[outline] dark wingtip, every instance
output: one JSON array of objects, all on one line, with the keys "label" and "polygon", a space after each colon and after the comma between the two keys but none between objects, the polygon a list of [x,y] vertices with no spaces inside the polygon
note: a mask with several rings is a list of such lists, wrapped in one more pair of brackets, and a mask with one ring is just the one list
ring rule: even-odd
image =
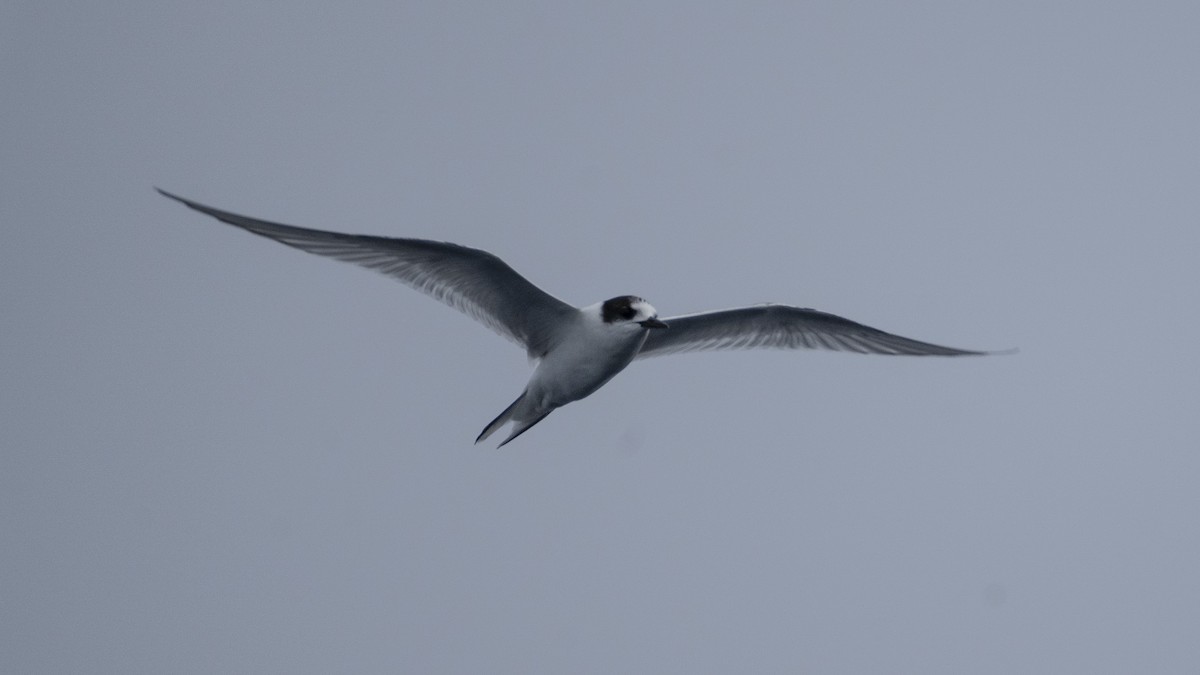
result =
[{"label": "dark wingtip", "polygon": [[163,196],[181,203],[190,207],[192,207],[193,203],[186,199],[156,186],[153,189]]},{"label": "dark wingtip", "polygon": [[[155,186],[154,189],[163,196],[178,202],[191,209],[222,221],[231,224],[247,229],[253,232],[253,230],[240,223],[230,220],[242,218],[235,214],[229,213],[180,196]],[[262,233],[255,232],[257,235]]]}]

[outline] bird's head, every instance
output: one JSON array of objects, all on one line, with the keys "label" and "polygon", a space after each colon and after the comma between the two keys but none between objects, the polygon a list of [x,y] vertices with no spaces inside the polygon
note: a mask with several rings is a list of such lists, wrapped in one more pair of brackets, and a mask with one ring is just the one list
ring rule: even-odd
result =
[{"label": "bird's head", "polygon": [[627,295],[613,298],[602,303],[600,307],[600,316],[604,323],[612,325],[628,324],[650,329],[664,329],[669,326],[657,318],[658,314],[654,307],[642,298],[635,296]]}]

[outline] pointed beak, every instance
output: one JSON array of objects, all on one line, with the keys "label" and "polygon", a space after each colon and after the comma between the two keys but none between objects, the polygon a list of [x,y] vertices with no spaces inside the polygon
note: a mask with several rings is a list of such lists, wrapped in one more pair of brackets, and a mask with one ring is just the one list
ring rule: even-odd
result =
[{"label": "pointed beak", "polygon": [[639,322],[642,327],[653,329],[665,329],[669,327],[668,324],[656,318],[652,318]]}]

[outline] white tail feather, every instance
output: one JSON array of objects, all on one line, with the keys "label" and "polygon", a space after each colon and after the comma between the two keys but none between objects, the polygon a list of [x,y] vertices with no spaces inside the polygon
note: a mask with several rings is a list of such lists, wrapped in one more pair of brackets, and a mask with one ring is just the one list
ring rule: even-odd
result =
[{"label": "white tail feather", "polygon": [[[498,430],[502,426],[510,420],[518,405],[525,398],[525,393],[523,393],[491,422],[486,426],[477,438],[475,442],[477,444],[486,439]],[[511,435],[505,442],[512,439]]]}]

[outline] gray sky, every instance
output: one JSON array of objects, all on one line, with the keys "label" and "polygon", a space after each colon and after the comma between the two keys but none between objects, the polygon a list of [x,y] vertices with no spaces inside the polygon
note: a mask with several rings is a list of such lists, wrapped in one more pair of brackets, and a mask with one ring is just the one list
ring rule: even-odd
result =
[{"label": "gray sky", "polygon": [[[1195,3],[729,3],[457,4],[15,3],[0,6],[0,223],[0,628],[0,671],[57,673],[612,672],[1168,673],[1200,671],[1200,474],[1196,292],[1200,285],[1200,87]],[[665,315],[765,301],[812,306],[911,337],[968,348],[1021,347],[1018,357],[911,359],[810,352],[703,353],[639,362],[589,399],[566,407],[501,451],[471,441],[521,390],[529,371],[522,352],[470,320],[385,278],[238,232],[153,194],[152,184],[236,212],[325,229],[448,240],[491,250],[557,297],[581,305],[628,292],[646,297]]]}]

